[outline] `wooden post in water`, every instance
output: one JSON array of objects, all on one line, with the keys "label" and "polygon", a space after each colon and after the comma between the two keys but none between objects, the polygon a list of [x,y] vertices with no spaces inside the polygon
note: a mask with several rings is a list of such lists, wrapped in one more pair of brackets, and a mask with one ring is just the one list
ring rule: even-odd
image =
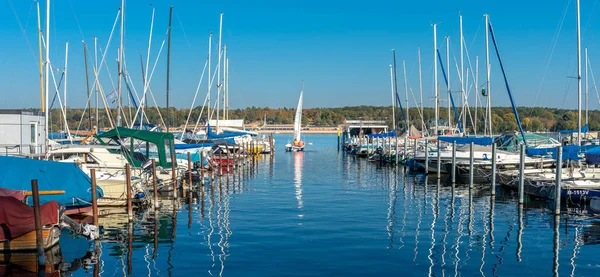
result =
[{"label": "wooden post in water", "polygon": [[201,166],[199,170],[200,170],[200,185],[203,186],[204,186],[204,151],[200,151],[200,160]]},{"label": "wooden post in water", "polygon": [[192,183],[192,166],[191,159],[191,155],[188,151],[187,155],[188,169],[188,187],[191,191]]},{"label": "wooden post in water", "polygon": [[45,255],[44,242],[42,232],[42,224],[40,212],[40,207],[38,185],[38,180],[34,178],[31,182],[33,202],[34,212],[34,216],[36,236],[37,257],[38,265],[38,269],[43,271],[45,268]]},{"label": "wooden post in water", "polygon": [[[152,173],[154,193],[154,205],[155,209],[158,209],[159,206],[158,201],[158,193],[156,175],[156,166],[155,159],[152,159]],[[172,192],[175,193],[176,193],[176,191]]]},{"label": "wooden post in water", "polygon": [[133,221],[132,200],[131,178],[131,168],[129,163],[127,163],[125,168],[126,174],[126,195],[127,199],[126,200],[128,219],[130,222]]},{"label": "wooden post in water", "polygon": [[94,226],[98,226],[98,217],[97,196],[97,189],[95,169],[93,167],[91,170],[90,168],[91,183],[92,203],[92,208],[93,222]]},{"label": "wooden post in water", "polygon": [[403,153],[403,159],[405,160],[407,159],[407,155],[408,141],[407,136],[404,136]]},{"label": "wooden post in water", "polygon": [[561,145],[556,148],[556,166],[555,187],[555,207],[554,214],[558,216],[559,214],[560,216],[561,197],[562,181],[562,154],[563,150]]},{"label": "wooden post in water", "polygon": [[451,172],[450,172],[452,180],[452,184],[455,184],[456,182],[456,141],[453,141],[452,144],[452,165]]},{"label": "wooden post in water", "polygon": [[340,134],[338,130],[337,137],[337,150],[339,153],[340,149]]},{"label": "wooden post in water", "polygon": [[395,135],[395,163],[396,167],[398,164],[399,148],[398,143],[398,137],[396,133]]},{"label": "wooden post in water", "polygon": [[223,155],[222,155],[223,153],[222,148],[219,154],[219,164],[221,165],[219,171],[220,174],[222,174],[221,168],[222,170],[223,166]]},{"label": "wooden post in water", "polygon": [[520,148],[520,157],[519,178],[519,186],[518,191],[519,199],[519,203],[521,206],[524,202],[524,173],[525,167],[524,163],[525,157],[525,145],[521,143]]},{"label": "wooden post in water", "polygon": [[497,153],[496,144],[494,143],[492,143],[492,167],[491,186],[491,195],[494,196],[495,196],[496,192],[496,164],[497,156],[496,151]]},{"label": "wooden post in water", "polygon": [[177,174],[176,167],[176,161],[175,157],[176,157],[174,153],[172,153],[171,156],[171,161],[172,167],[171,169],[172,177],[173,195],[174,199],[177,199],[178,195],[177,191],[177,187],[176,172]]},{"label": "wooden post in water", "polygon": [[426,139],[425,142],[425,174],[428,174],[429,168],[429,154],[428,143],[428,139]]},{"label": "wooden post in water", "polygon": [[437,144],[437,178],[438,180],[441,179],[441,152],[440,154],[441,148],[441,143],[438,137]]},{"label": "wooden post in water", "polygon": [[474,143],[472,140],[470,143],[470,158],[469,181],[469,188],[471,188],[473,187],[474,179]]},{"label": "wooden post in water", "polygon": [[[270,151],[271,153],[269,154],[273,155],[275,152],[274,138],[274,134],[272,133],[271,132],[270,139]],[[338,152],[339,150],[339,144],[338,146]]]}]

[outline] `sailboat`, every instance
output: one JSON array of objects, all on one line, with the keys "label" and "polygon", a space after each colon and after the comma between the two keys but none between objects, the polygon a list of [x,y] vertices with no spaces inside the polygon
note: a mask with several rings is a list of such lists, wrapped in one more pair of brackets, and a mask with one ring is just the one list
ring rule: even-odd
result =
[{"label": "sailboat", "polygon": [[304,147],[305,143],[301,139],[301,131],[302,111],[303,93],[304,87],[303,83],[298,103],[294,120],[294,138],[293,143],[289,143],[285,145],[286,152],[295,152],[304,151]]}]

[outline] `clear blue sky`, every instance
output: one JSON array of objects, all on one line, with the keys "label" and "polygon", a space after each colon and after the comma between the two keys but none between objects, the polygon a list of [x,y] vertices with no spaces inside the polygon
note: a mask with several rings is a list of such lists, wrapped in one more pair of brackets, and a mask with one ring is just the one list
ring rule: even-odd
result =
[{"label": "clear blue sky", "polygon": [[[452,90],[458,90],[458,78],[453,59],[459,60],[458,9],[464,18],[464,34],[473,66],[477,55],[480,59],[480,85],[484,85],[484,13],[490,14],[512,89],[518,105],[576,108],[576,80],[568,77],[576,74],[575,1],[512,0],[500,1],[254,1],[153,1],[129,0],[126,4],[126,27],[125,48],[128,70],[140,94],[142,90],[139,52],[145,57],[152,9],[151,2],[156,11],[151,59],[155,59],[167,29],[169,6],[174,5],[172,40],[172,106],[189,108],[207,53],[209,32],[213,31],[213,65],[215,67],[219,13],[224,12],[223,42],[227,43],[230,62],[230,103],[232,108],[251,106],[295,107],[302,80],[305,80],[305,107],[328,107],[362,105],[391,105],[389,65],[392,61],[392,47],[397,50],[399,90],[404,100],[404,89],[401,62],[405,58],[409,85],[418,100],[417,47],[421,47],[422,57],[424,98],[427,106],[432,106],[432,87],[433,43],[431,23],[438,22],[438,45],[445,54],[444,36],[451,36],[452,74]],[[84,107],[86,99],[82,39],[87,43],[92,57],[94,36],[98,36],[98,44],[104,49],[120,4],[119,0],[94,1],[54,0],[52,4],[51,27],[51,62],[62,71],[65,54],[65,42],[69,42],[68,89],[69,107]],[[0,108],[39,107],[39,96],[35,2],[25,0],[10,0],[0,2],[0,54]],[[584,0],[582,4],[582,47],[590,47],[590,61],[600,74],[600,47],[595,35],[600,29],[599,22],[592,20],[600,11],[596,1]],[[495,53],[491,50],[493,103],[496,107],[509,105]],[[166,55],[165,46],[150,86],[160,106],[164,106]],[[117,31],[108,50],[107,59],[112,77],[116,80]],[[102,68],[101,81],[107,94],[113,90],[106,69]],[[550,62],[550,54],[561,18],[568,4],[566,16]],[[598,109],[598,97],[590,86],[590,108]],[[204,81],[199,98],[204,99],[207,85]],[[44,18],[45,1],[41,1],[41,11]],[[544,71],[549,66],[543,82]]]}]

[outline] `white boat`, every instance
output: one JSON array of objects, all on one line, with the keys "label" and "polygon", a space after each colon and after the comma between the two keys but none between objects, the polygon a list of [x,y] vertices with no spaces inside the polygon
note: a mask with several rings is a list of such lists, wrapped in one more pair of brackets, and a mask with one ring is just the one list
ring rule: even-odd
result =
[{"label": "white boat", "polygon": [[294,120],[294,139],[293,143],[289,143],[285,145],[285,150],[288,152],[295,152],[304,151],[305,143],[301,139],[301,131],[302,111],[303,93],[304,87],[303,83],[298,103]]}]

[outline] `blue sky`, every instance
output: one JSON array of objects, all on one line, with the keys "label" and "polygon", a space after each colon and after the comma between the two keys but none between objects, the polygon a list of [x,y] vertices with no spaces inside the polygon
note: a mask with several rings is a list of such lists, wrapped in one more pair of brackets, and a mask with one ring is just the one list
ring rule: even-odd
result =
[{"label": "blue sky", "polygon": [[[444,36],[451,36],[452,90],[458,91],[458,78],[453,57],[459,62],[459,11],[463,15],[464,35],[473,67],[478,55],[480,68],[479,86],[485,83],[484,13],[490,14],[511,87],[518,105],[531,106],[577,108],[577,80],[569,77],[576,75],[575,1],[441,1],[236,1],[130,1],[126,3],[125,54],[129,73],[138,92],[142,91],[140,52],[146,58],[152,7],[156,8],[151,63],[155,60],[167,29],[169,6],[174,5],[172,40],[171,104],[180,108],[190,106],[207,54],[209,32],[213,32],[213,71],[216,61],[219,13],[224,13],[223,42],[227,44],[230,61],[230,107],[237,108],[249,106],[295,107],[302,79],[305,83],[304,107],[332,107],[362,105],[391,105],[389,65],[392,61],[392,47],[397,50],[399,91],[404,100],[402,59],[406,60],[408,85],[418,100],[419,94],[417,63],[417,48],[421,47],[423,86],[423,96],[426,106],[432,106],[433,39],[431,23],[438,23],[438,47],[445,54]],[[85,82],[82,40],[88,44],[89,64],[93,63],[93,36],[98,37],[98,45],[104,50],[120,4],[119,0],[94,1],[54,0],[52,4],[50,58],[58,77],[64,65],[65,43],[69,41],[68,76],[68,106],[82,108],[87,100]],[[0,48],[0,93],[4,96],[0,102],[0,108],[39,107],[38,67],[35,1],[11,0],[0,3],[0,35],[4,38]],[[600,28],[598,21],[590,20],[600,12],[597,1],[582,1],[582,48],[588,46],[591,64],[600,72],[600,50],[595,34]],[[508,106],[509,102],[495,54],[491,49],[493,106]],[[166,45],[158,62],[151,85],[158,104],[165,106]],[[111,76],[116,84],[118,35],[117,31],[106,56]],[[107,71],[103,67],[100,79],[106,94],[113,90]],[[599,102],[590,80],[590,108],[597,109]],[[204,99],[207,85],[204,80],[198,98]],[[552,56],[556,34],[562,25]],[[45,2],[41,1],[41,11],[44,18]],[[565,22],[559,24],[566,11]],[[411,95],[410,107],[415,105]]]}]

